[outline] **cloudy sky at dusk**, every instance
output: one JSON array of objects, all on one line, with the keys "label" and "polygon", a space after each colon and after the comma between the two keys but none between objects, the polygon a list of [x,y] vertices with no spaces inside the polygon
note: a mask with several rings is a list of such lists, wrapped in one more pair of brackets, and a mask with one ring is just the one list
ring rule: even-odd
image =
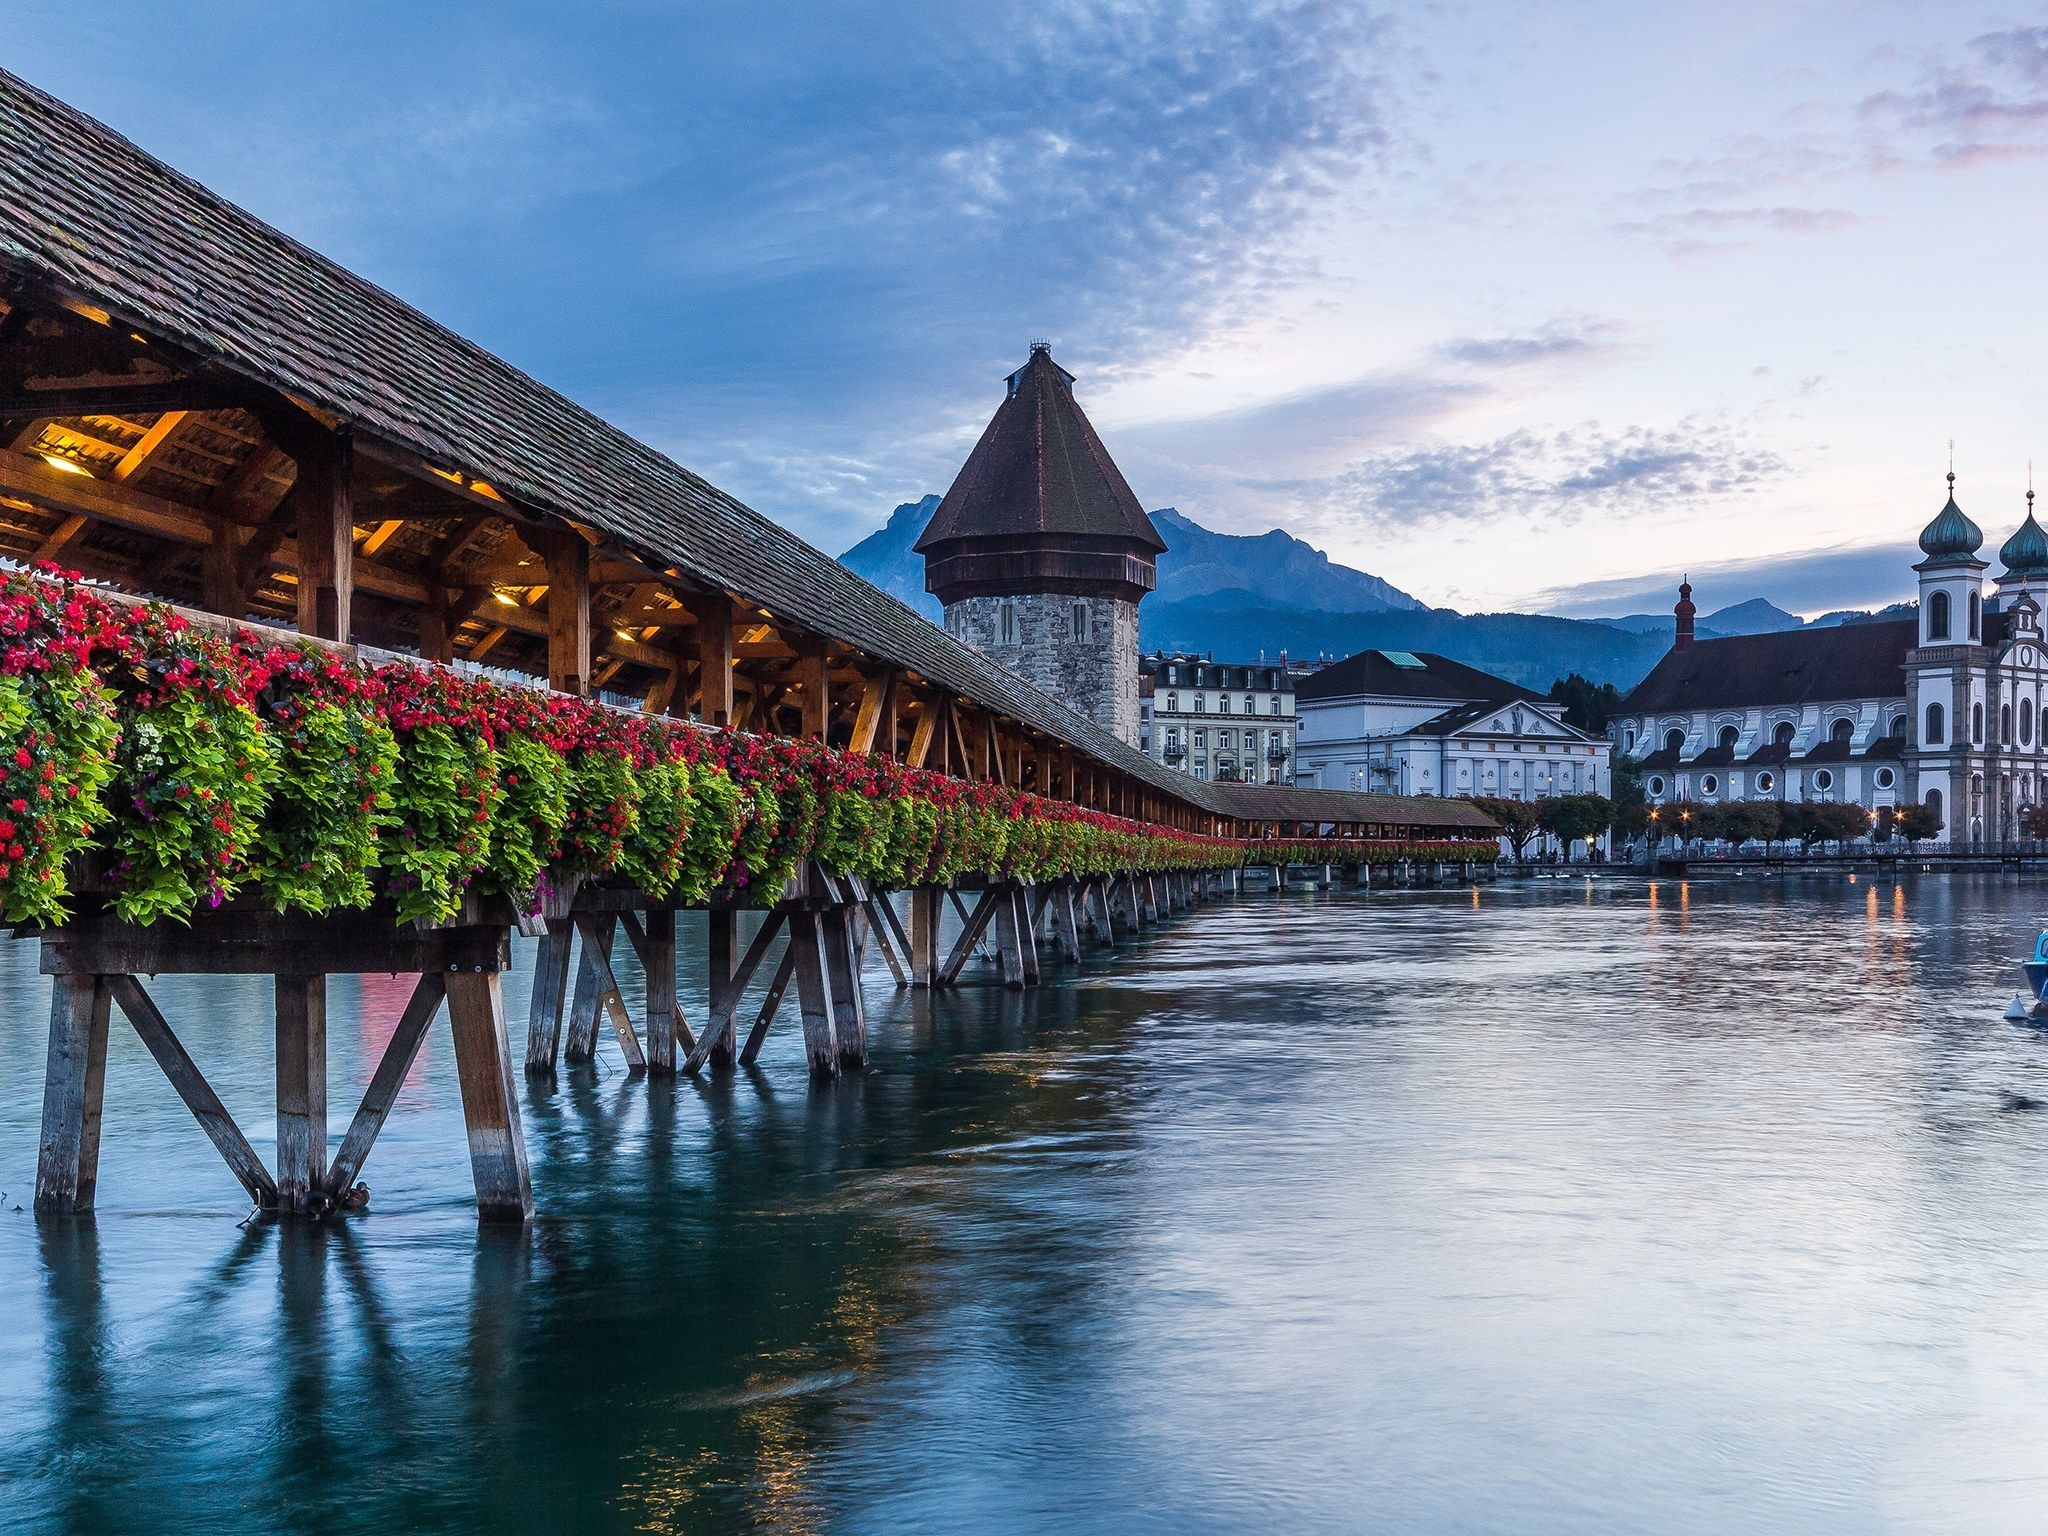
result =
[{"label": "cloudy sky at dusk", "polygon": [[2048,461],[2043,254],[2048,185],[2048,17],[1979,4],[1478,5],[898,3],[879,6],[717,5],[101,5],[81,50],[72,6],[11,5],[0,19],[6,65],[652,442],[835,552],[906,500],[945,486],[1032,337],[1049,337],[1142,499],[1234,532],[1282,526],[1436,604],[1596,612],[1662,604],[1678,569],[1690,568],[1706,607],[1759,594],[1806,613],[1904,596],[1908,542],[1940,503],[1947,439],[1956,438],[1960,500],[1997,540],[2019,519],[2029,456]]}]

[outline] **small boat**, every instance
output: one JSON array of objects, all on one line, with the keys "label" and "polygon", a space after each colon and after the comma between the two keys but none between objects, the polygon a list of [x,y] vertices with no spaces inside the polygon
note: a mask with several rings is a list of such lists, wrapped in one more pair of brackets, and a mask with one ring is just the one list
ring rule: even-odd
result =
[{"label": "small boat", "polygon": [[2027,985],[2026,992],[2015,997],[2003,1016],[2010,1022],[2048,1025],[2048,931],[2043,931],[2037,940],[2032,956],[2021,965]]}]

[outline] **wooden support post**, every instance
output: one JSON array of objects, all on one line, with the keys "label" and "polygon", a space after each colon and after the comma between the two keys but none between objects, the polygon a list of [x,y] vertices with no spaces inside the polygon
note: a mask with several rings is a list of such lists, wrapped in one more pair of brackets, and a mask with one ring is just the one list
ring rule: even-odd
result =
[{"label": "wooden support post", "polygon": [[99,1150],[110,998],[104,978],[95,975],[65,974],[55,976],[34,1206],[39,1213],[90,1212],[94,1203]]},{"label": "wooden support post", "polygon": [[268,1208],[278,1205],[278,1189],[271,1175],[134,975],[121,974],[105,978],[107,987],[166,1076],[253,1201]]},{"label": "wooden support post", "polygon": [[934,985],[939,963],[939,930],[943,907],[943,893],[939,887],[918,885],[910,890],[909,934],[906,947],[910,956],[911,986],[915,988],[929,988]]},{"label": "wooden support post", "polygon": [[855,942],[855,908],[838,904],[820,914],[833,1015],[833,1030],[842,1070],[863,1071],[867,1064],[867,1051],[864,1000],[861,989],[858,947]]},{"label": "wooden support post", "polygon": [[834,1013],[823,927],[816,912],[798,909],[789,915],[790,942],[804,1030],[807,1056],[813,1078],[834,1079],[840,1074],[839,1050],[834,1029]]},{"label": "wooden support post", "polygon": [[330,433],[308,423],[299,441],[283,445],[296,462],[296,477],[290,493],[297,533],[297,627],[302,634],[327,640],[350,640],[353,585],[352,439],[345,433]]},{"label": "wooden support post", "polygon": [[[616,924],[616,918],[584,916],[576,920],[584,941],[584,971],[579,973],[577,991],[578,1010],[582,1005],[586,975],[590,980],[596,1003],[610,1020],[630,1073],[645,1072],[648,1063],[609,962]],[[568,1060],[574,1061],[595,1059],[596,1012],[593,1008],[582,1042],[578,1033],[586,1028],[581,1012],[572,1019]],[[576,1055],[577,1046],[587,1041],[587,1055]]]},{"label": "wooden support post", "polygon": [[1018,886],[1013,894],[1019,942],[1019,950],[1026,987],[1035,987],[1041,983],[1041,967],[1037,941],[1037,915],[1042,909],[1035,904],[1032,891],[1027,887]]},{"label": "wooden support post", "polygon": [[563,1057],[572,1066],[594,1060],[599,1017],[604,1005],[598,961],[604,959],[604,976],[609,977],[608,959],[616,920],[610,915],[580,917],[575,920],[580,956]]},{"label": "wooden support post", "polygon": [[528,1166],[513,1082],[511,1053],[505,1027],[500,976],[495,972],[454,971],[445,977],[451,1027],[480,1218],[487,1221],[523,1222],[532,1216],[533,1206]]},{"label": "wooden support post", "polygon": [[239,526],[224,517],[213,522],[211,540],[204,554],[202,580],[203,601],[209,610],[236,621],[246,617],[249,604],[247,588],[242,580],[240,567],[241,545]]},{"label": "wooden support post", "polygon": [[1091,913],[1091,926],[1098,926],[1101,945],[1106,948],[1115,948],[1115,926],[1109,891],[1109,883],[1104,879],[1099,878],[1090,882],[1087,895]]},{"label": "wooden support post", "polygon": [[733,654],[733,603],[723,593],[694,598],[687,604],[696,620],[694,635],[699,671],[699,720],[708,726],[725,727],[734,723]]},{"label": "wooden support post", "polygon": [[796,953],[793,943],[786,946],[745,1044],[738,1057],[739,1066],[752,1066],[756,1060],[794,974]]},{"label": "wooden support post", "polygon": [[1023,930],[1023,918],[1019,911],[1018,888],[1006,886],[988,893],[998,905],[993,917],[994,934],[1004,987],[1021,990],[1027,983],[1027,973],[1022,952],[1029,938]]},{"label": "wooden support post", "polygon": [[556,1066],[574,936],[573,926],[568,919],[551,919],[537,947],[536,966],[529,1006],[529,1025],[526,1070],[529,1074],[551,1076]]},{"label": "wooden support post", "polygon": [[879,892],[870,892],[860,907],[873,934],[876,946],[899,989],[909,986],[907,939],[887,895]]},{"label": "wooden support post", "polygon": [[552,690],[583,696],[590,691],[592,652],[590,566],[590,544],[572,529],[556,529],[541,538],[547,565],[548,585],[545,601],[548,627],[548,684]]},{"label": "wooden support post", "polygon": [[982,892],[979,903],[968,916],[952,951],[935,978],[934,986],[951,986],[1002,903],[1000,889],[990,888]]},{"label": "wooden support post", "polygon": [[376,1069],[359,1108],[322,1184],[330,1200],[340,1201],[354,1183],[414,1063],[445,995],[444,979],[440,973],[422,973]]},{"label": "wooden support post", "polygon": [[276,1181],[278,1209],[285,1212],[304,1212],[324,1204],[324,1183],[327,1171],[326,983],[325,975],[280,974],[274,977],[276,1054]]},{"label": "wooden support post", "polygon": [[436,583],[430,586],[429,597],[417,610],[417,647],[422,660],[444,666],[454,660],[453,633],[448,605],[443,589]]},{"label": "wooden support post", "polygon": [[[644,970],[648,964],[648,937],[637,914],[631,911],[619,913],[619,922]],[[670,995],[671,1002],[669,1027],[674,1033],[681,1050],[686,1053],[695,1049],[696,1039],[671,988]]]},{"label": "wooden support post", "polygon": [[800,649],[795,671],[801,690],[801,736],[825,742],[829,734],[831,704],[830,683],[830,664],[825,641],[808,642]]},{"label": "wooden support post", "polygon": [[646,915],[646,933],[642,959],[646,979],[645,1016],[647,1066],[651,1075],[673,1076],[677,1070],[676,915],[672,909],[651,909]]},{"label": "wooden support post", "polygon": [[1079,963],[1082,954],[1074,887],[1070,882],[1062,882],[1054,895],[1053,910],[1062,955],[1070,963]]}]

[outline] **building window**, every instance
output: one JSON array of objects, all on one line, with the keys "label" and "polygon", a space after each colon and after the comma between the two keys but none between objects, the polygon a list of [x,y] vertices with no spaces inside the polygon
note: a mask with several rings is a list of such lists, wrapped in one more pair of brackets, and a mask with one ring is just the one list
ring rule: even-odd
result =
[{"label": "building window", "polygon": [[1711,796],[1718,791],[1718,780],[1715,775],[1707,774],[1700,779],[1700,790],[1703,795]]},{"label": "building window", "polygon": [[1683,729],[1673,727],[1665,733],[1664,746],[1666,751],[1676,754],[1682,750],[1686,734]]},{"label": "building window", "polygon": [[1768,794],[1772,792],[1775,786],[1774,776],[1767,771],[1756,773],[1754,781],[1756,789],[1761,793]]},{"label": "building window", "polygon": [[1982,745],[1984,737],[1984,709],[1981,703],[1972,705],[1972,743]]},{"label": "building window", "polygon": [[1815,771],[1812,777],[1813,788],[1824,794],[1833,788],[1833,775],[1829,770],[1821,769]]},{"label": "building window", "polygon": [[1256,700],[1254,696],[1250,694],[1246,694],[1243,699],[1243,712],[1247,714],[1251,714],[1255,713]]},{"label": "building window", "polygon": [[1633,727],[1625,729],[1624,752],[1634,753],[1636,741],[1636,733]]},{"label": "building window", "polygon": [[1975,640],[1980,638],[1981,628],[1981,598],[1978,592],[1970,592],[1968,599],[1969,638]]},{"label": "building window", "polygon": [[1205,748],[1207,744],[1207,738],[1208,734],[1206,730],[1198,728],[1193,731],[1193,743],[1196,748]]},{"label": "building window", "polygon": [[1662,796],[1665,791],[1665,782],[1660,776],[1652,776],[1648,781],[1647,787],[1650,794],[1654,796]]},{"label": "building window", "polygon": [[1179,707],[1177,694],[1169,692],[1166,699],[1165,710],[1170,713],[1179,713]]},{"label": "building window", "polygon": [[1229,714],[1231,710],[1230,696],[1226,693],[1220,693],[1218,701],[1218,714]]},{"label": "building window", "polygon": [[1836,718],[1831,727],[1830,740],[1836,744],[1846,745],[1853,739],[1854,723],[1849,717]]},{"label": "building window", "polygon": [[1722,727],[1719,733],[1718,744],[1720,748],[1732,751],[1738,742],[1740,734],[1739,729],[1732,725]]},{"label": "building window", "polygon": [[1948,640],[1950,633],[1950,599],[1947,593],[1938,591],[1930,595],[1928,603],[1926,637],[1929,642]]},{"label": "building window", "polygon": [[999,606],[999,644],[1006,646],[1017,645],[1017,624],[1015,606],[1012,601],[1004,599]]},{"label": "building window", "polygon": [[1277,695],[1273,695],[1270,700],[1269,714],[1278,715],[1282,712],[1281,698]]},{"label": "building window", "polygon": [[1902,713],[1892,716],[1889,725],[1889,735],[1902,741],[1907,737],[1907,717]]},{"label": "building window", "polygon": [[2034,720],[2034,706],[2031,699],[2022,699],[2020,707],[2020,743],[2023,747],[2031,745]]},{"label": "building window", "polygon": [[1193,706],[1194,713],[1199,714],[1205,713],[1205,696],[1199,692],[1194,695]]},{"label": "building window", "polygon": [[2013,718],[2011,704],[2001,705],[2000,716],[2000,745],[2010,746],[2013,738],[2012,734]]},{"label": "building window", "polygon": [[1888,768],[1878,769],[1874,777],[1875,786],[1880,789],[1891,789],[1895,781],[1895,776],[1892,770]]},{"label": "building window", "polygon": [[[1934,746],[1943,744],[1945,732],[1945,714],[1940,703],[1931,703],[1926,707],[1923,740],[1924,745]],[[2027,727],[2023,705],[2022,726],[2022,738],[2024,742]]]},{"label": "building window", "polygon": [[1773,739],[1774,746],[1784,749],[1790,749],[1796,734],[1796,728],[1792,722],[1781,722],[1774,728]]},{"label": "building window", "polygon": [[1258,738],[1256,731],[1246,731],[1243,735],[1243,746],[1246,751],[1256,751]]},{"label": "building window", "polygon": [[1089,610],[1085,602],[1076,602],[1073,606],[1073,636],[1075,641],[1085,643],[1091,640],[1091,630]]}]

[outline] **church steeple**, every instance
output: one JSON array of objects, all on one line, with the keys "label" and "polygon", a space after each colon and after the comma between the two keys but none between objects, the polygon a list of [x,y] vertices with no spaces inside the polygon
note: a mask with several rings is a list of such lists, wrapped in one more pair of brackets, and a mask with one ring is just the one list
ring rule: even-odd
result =
[{"label": "church steeple", "polygon": [[1674,649],[1686,649],[1694,644],[1696,608],[1692,600],[1692,591],[1688,577],[1681,581],[1678,601],[1674,608],[1675,618]]}]

